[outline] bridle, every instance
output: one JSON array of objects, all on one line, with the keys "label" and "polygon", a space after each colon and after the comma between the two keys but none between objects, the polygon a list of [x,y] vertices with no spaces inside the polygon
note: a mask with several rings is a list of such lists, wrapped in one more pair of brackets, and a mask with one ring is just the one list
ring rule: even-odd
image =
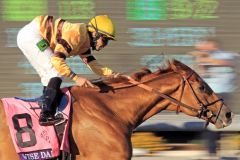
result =
[{"label": "bridle", "polygon": [[[192,94],[197,102],[198,104],[198,108],[201,108],[198,110],[194,108],[196,110],[194,111],[198,113],[198,118],[202,118],[206,120],[205,128],[206,128],[213,117],[216,117],[216,119],[214,123],[216,123],[217,120],[220,114],[224,103],[222,98],[216,100],[210,103],[206,104],[203,103],[198,97],[195,91],[192,86],[189,82],[189,78],[195,73],[192,71],[191,72],[187,77],[182,76],[183,80],[182,83],[182,90],[180,98],[180,102],[181,100],[182,95],[184,91],[184,89],[186,84],[190,87]],[[212,111],[207,108],[209,107],[220,101],[221,103],[222,101],[220,109],[218,111],[216,115],[213,111]],[[210,113],[210,114],[207,113],[211,112]]]},{"label": "bridle", "polygon": [[[129,80],[129,82],[146,90],[157,94],[161,97],[165,99],[167,99],[171,102],[176,104],[177,106],[177,114],[179,111],[180,107],[183,107],[197,113],[197,117],[200,118],[204,119],[206,121],[205,125],[205,129],[208,126],[211,121],[213,117],[216,117],[214,124],[216,123],[222,110],[223,104],[223,99],[218,99],[210,103],[206,104],[205,104],[200,100],[192,86],[190,82],[189,81],[190,78],[194,73],[192,70],[191,73],[186,77],[177,72],[181,77],[183,79],[182,84],[182,89],[180,97],[180,99],[178,100],[166,94],[162,93],[158,90],[151,87],[143,83],[145,83],[151,81],[153,81],[159,78],[159,76],[152,79],[148,81],[143,82],[139,82],[128,76],[126,76]],[[197,102],[198,103],[198,107],[193,107],[182,102],[181,101],[184,91],[185,85],[187,85],[190,87],[192,94]],[[220,101],[221,102],[221,106],[217,113],[216,114],[212,111],[207,108],[209,107]],[[198,108],[200,109],[195,109]]]}]

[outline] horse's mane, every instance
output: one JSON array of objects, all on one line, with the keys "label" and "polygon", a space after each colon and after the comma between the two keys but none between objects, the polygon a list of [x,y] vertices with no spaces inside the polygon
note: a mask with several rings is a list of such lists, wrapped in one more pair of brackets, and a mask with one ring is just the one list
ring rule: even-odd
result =
[{"label": "horse's mane", "polygon": [[[153,72],[149,71],[151,70],[147,68],[146,67],[141,69],[140,71],[133,73],[130,77],[137,81],[142,82],[144,82],[161,75],[166,75],[169,73],[177,72],[181,74],[183,73],[184,74],[191,72],[192,72],[192,69],[187,66],[179,61],[174,59],[170,60],[168,60],[161,64],[160,65],[157,71]],[[93,84],[97,86],[102,90],[99,92],[107,92],[117,88],[124,88],[128,86],[129,86],[129,79],[123,76],[118,77],[120,78],[105,79],[104,81],[99,81]]]},{"label": "horse's mane", "polygon": [[162,74],[168,73],[173,71],[172,67],[170,63],[167,63],[167,66],[164,62],[164,64],[160,64],[162,65],[157,68],[159,69],[154,72],[151,72],[151,70],[147,68],[143,68],[139,71],[135,73],[131,76],[134,80],[139,81],[140,81],[144,78],[150,76],[150,75],[155,76]]},{"label": "horse's mane", "polygon": [[[172,72],[173,72],[177,69],[176,68],[179,70],[184,70],[185,72],[190,71],[192,71],[192,69],[187,66],[179,61],[175,59],[171,59],[173,60],[167,60],[161,64],[155,72],[151,72],[151,70],[146,67],[143,68],[139,71],[132,74],[131,76],[134,80],[139,81],[152,78],[157,76]],[[112,84],[121,83],[123,84],[128,81],[126,78],[121,77],[119,78],[106,80],[108,81],[105,83]]]}]

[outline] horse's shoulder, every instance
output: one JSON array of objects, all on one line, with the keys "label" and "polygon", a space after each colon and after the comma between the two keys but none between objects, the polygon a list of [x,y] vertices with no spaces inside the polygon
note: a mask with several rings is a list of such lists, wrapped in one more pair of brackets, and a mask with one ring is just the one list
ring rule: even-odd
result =
[{"label": "horse's shoulder", "polygon": [[85,97],[94,97],[94,95],[96,95],[99,91],[99,89],[93,88],[85,88],[77,86],[71,86],[70,88],[69,86],[69,91],[71,95],[76,100],[81,99]]},{"label": "horse's shoulder", "polygon": [[78,88],[78,86],[72,86],[68,88],[70,89],[69,90],[71,94],[77,93],[76,92]]}]

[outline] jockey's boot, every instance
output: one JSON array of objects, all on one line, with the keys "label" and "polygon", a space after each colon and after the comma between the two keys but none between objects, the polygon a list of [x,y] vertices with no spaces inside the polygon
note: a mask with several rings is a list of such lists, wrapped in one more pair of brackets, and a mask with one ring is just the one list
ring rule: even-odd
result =
[{"label": "jockey's boot", "polygon": [[55,77],[50,80],[48,85],[45,89],[43,96],[43,99],[41,107],[42,110],[40,114],[39,120],[39,124],[43,126],[53,125],[55,122],[53,107],[52,105],[56,97],[57,93],[60,88],[60,86],[62,81],[59,77]]},{"label": "jockey's boot", "polygon": [[53,125],[55,121],[54,118],[54,116],[52,114],[52,104],[56,96],[57,92],[55,89],[50,88],[46,88],[45,92],[42,98],[43,98],[42,103],[42,107],[41,105],[42,111],[40,112],[39,123],[40,125],[44,126]]}]

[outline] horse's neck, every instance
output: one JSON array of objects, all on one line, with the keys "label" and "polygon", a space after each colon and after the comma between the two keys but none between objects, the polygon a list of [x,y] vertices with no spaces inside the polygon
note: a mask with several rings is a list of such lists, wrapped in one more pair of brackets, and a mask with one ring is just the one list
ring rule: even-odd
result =
[{"label": "horse's neck", "polygon": [[[164,110],[174,110],[175,108],[169,100],[164,99],[158,94],[151,92],[149,93],[149,97],[147,97],[145,98],[146,102],[145,101],[146,105],[140,106],[142,107],[138,110],[142,112],[140,112],[136,111],[136,116],[137,114],[135,121],[135,127],[136,127],[154,115]],[[154,85],[155,82],[153,82],[153,85],[151,83],[149,84],[148,85],[155,89],[158,89],[158,91],[164,94],[170,95],[172,97],[176,99],[179,99],[179,92],[178,92],[180,88],[179,86],[181,85],[181,80],[178,75],[173,73],[174,74],[172,74],[165,78],[160,79],[157,83],[158,83],[158,86],[157,87],[153,87],[157,84]]]},{"label": "horse's neck", "polygon": [[[126,96],[121,100],[121,102],[126,104],[128,104],[123,106],[124,108],[125,109],[121,108],[118,112],[122,113],[123,117],[126,122],[134,128],[149,118],[156,114],[162,110],[168,109],[169,108],[171,103],[167,100],[161,98],[159,94],[145,90],[144,89],[137,86],[132,89],[130,88],[124,92],[127,92],[121,94]],[[173,73],[164,78],[161,78],[157,81],[150,82],[145,84],[155,89],[157,89],[162,93],[170,95],[178,99],[178,95],[177,91],[179,87],[181,82],[180,81],[179,76]],[[120,103],[120,99],[119,102]]]},{"label": "horse's neck", "polygon": [[[91,113],[91,115],[103,121],[114,121],[118,124],[124,126],[128,128],[133,129],[138,125],[150,117],[169,106],[170,105],[157,94],[146,90],[137,86],[121,89],[119,89],[114,92],[102,93],[90,91],[79,90],[79,87],[72,87],[71,92],[75,98],[79,105],[75,106],[75,110],[82,110],[86,114]],[[171,95],[175,93],[180,83],[179,80],[175,74],[169,74],[169,75],[154,81],[145,84],[155,89],[158,89],[162,93]],[[75,115],[78,116],[79,114]]]}]

